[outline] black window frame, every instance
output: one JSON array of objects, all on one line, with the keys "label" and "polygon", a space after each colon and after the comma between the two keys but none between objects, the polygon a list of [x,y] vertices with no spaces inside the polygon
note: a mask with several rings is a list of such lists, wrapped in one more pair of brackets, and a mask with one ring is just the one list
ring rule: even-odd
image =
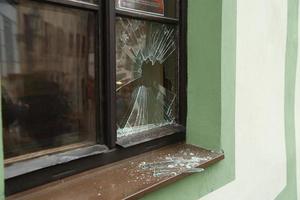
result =
[{"label": "black window frame", "polygon": [[[68,162],[51,166],[13,177],[5,180],[5,195],[7,196],[75,174],[94,168],[108,164],[174,143],[185,140],[185,130],[178,131],[171,135],[167,136],[126,148],[116,145],[117,138],[116,121],[116,76],[115,67],[116,63],[115,40],[115,23],[116,17],[124,17],[144,20],[176,25],[179,29],[177,40],[179,50],[178,51],[178,75],[179,85],[178,100],[179,104],[178,123],[186,128],[187,104],[187,1],[183,0],[179,0],[177,11],[179,13],[178,18],[174,18],[134,13],[116,9],[114,0],[100,0],[98,5],[79,1],[59,0],[45,0],[41,3],[47,3],[91,10],[98,13],[96,45],[96,64],[95,68],[96,74],[96,94],[97,106],[96,119],[97,137],[96,142],[107,146],[109,150],[99,154],[82,157]],[[17,3],[19,0],[9,0]],[[31,0],[34,1],[42,2],[38,0]]]}]

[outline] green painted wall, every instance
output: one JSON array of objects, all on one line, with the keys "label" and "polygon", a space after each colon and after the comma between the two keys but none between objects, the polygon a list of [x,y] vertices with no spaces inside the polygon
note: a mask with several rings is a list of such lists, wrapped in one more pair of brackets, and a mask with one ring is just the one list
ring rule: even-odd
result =
[{"label": "green painted wall", "polygon": [[[189,53],[188,62],[188,74],[189,78],[188,85],[188,134],[187,138],[188,142],[197,145],[211,149],[218,149],[222,148],[226,153],[226,159],[213,167],[205,171],[205,173],[191,176],[182,180],[148,196],[144,199],[180,199],[197,199],[234,179],[234,100],[235,48],[235,0],[217,0],[189,0],[188,33],[188,49]],[[1,183],[0,183],[2,198],[4,198],[3,169],[1,167],[0,172]],[[2,144],[0,144],[0,162],[3,163],[2,152]],[[222,26],[227,27],[222,33]],[[213,180],[218,178],[218,182]],[[226,106],[221,107],[222,103]],[[200,55],[199,52],[205,52]],[[227,48],[226,52],[223,48]],[[220,70],[223,68],[227,70]]]},{"label": "green painted wall", "polygon": [[195,134],[188,134],[188,140],[194,144],[200,145],[204,147],[216,149],[220,147],[221,114],[221,39],[222,17],[222,2],[218,0],[198,0],[196,1],[189,1],[188,30],[188,118],[188,133],[197,133]]},{"label": "green painted wall", "polygon": [[190,200],[197,199],[226,184],[234,179],[235,165],[234,147],[235,97],[235,67],[236,35],[236,0],[188,0],[188,7],[188,124],[187,139],[189,143],[208,148],[209,149],[223,149],[227,157],[222,162],[206,170],[204,173],[193,175],[149,195],[143,198],[147,200]]},{"label": "green painted wall", "polygon": [[[194,175],[149,195],[143,199],[151,200],[186,199],[198,199],[231,181],[234,180],[234,170],[235,160],[234,151],[235,91],[235,66],[236,44],[236,0],[223,0],[222,5],[219,1],[193,0],[189,0],[188,47],[189,52],[188,63],[189,72],[188,83],[188,142],[209,148],[216,148],[220,147],[225,150],[226,159],[219,164],[210,168],[200,175]],[[295,130],[294,107],[296,70],[297,62],[298,22],[298,0],[288,0],[288,19],[285,76],[285,134],[287,154],[287,184],[283,191],[278,195],[277,200],[296,200],[297,196]]]},{"label": "green painted wall", "polygon": [[285,74],[285,127],[287,158],[287,184],[285,188],[279,195],[276,199],[279,200],[296,200],[297,198],[296,161],[296,155],[295,132],[295,96],[296,74],[297,65],[298,35],[298,0],[288,0],[288,16],[287,39],[286,55]]},{"label": "green painted wall", "polygon": [[[224,149],[226,157],[225,160],[199,174],[192,175],[158,191],[150,194],[143,199],[149,200],[192,200],[197,199],[217,189],[234,180],[235,175],[235,84],[236,36],[236,6],[237,0],[189,0],[188,33],[188,128],[188,133],[187,138],[188,142],[197,145],[211,149]],[[287,186],[277,198],[279,200],[296,200],[296,164],[294,106],[295,90],[295,80],[297,57],[298,13],[298,0],[288,0],[288,34],[286,58],[285,87],[285,124],[287,156]],[[3,165],[0,166],[0,199],[4,199]],[[0,142],[0,163],[3,163],[3,157],[2,142]],[[2,130],[0,129],[1,138],[2,136]]]}]

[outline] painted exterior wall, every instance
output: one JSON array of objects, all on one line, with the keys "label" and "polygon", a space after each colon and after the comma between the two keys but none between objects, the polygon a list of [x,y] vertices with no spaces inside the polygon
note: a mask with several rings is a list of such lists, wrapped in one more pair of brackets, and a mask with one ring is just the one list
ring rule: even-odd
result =
[{"label": "painted exterior wall", "polygon": [[[297,0],[189,0],[188,59],[188,142],[211,149],[224,150],[226,159],[200,174],[193,175],[149,195],[143,199],[150,200],[197,200],[225,200],[229,199],[238,200],[293,200],[300,199],[300,50],[298,53],[298,30],[300,26],[298,16],[299,4]],[[0,199],[4,199],[3,167],[1,164],[0,173]],[[0,162],[3,163],[3,157],[0,152]],[[2,145],[0,141],[0,150]]]},{"label": "painted exterior wall", "polygon": [[190,199],[213,200],[225,200],[229,199],[238,200],[293,200],[300,199],[300,50],[298,53],[298,29],[300,21],[298,17],[299,4],[297,0],[225,0],[221,2],[217,0],[189,0],[189,55],[188,66],[189,70],[188,119],[188,142],[214,149],[224,149],[226,158],[221,163],[208,169],[204,173],[187,178],[146,197],[147,200]]}]

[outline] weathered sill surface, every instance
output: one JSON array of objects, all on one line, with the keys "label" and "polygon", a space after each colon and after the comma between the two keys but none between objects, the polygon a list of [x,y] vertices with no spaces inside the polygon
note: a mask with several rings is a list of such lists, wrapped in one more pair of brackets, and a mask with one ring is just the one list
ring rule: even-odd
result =
[{"label": "weathered sill surface", "polygon": [[84,199],[95,200],[104,199],[102,200],[138,199],[148,193],[171,183],[190,174],[181,172],[166,176],[154,176],[153,171],[147,170],[141,168],[141,163],[156,163],[161,161],[167,157],[184,157],[193,155],[198,157],[203,158],[197,167],[204,169],[217,162],[224,159],[224,154],[210,151],[190,145],[181,143],[172,145],[153,151],[142,154],[134,157],[101,167],[48,184],[8,197],[7,200],[63,200],[80,200]]}]

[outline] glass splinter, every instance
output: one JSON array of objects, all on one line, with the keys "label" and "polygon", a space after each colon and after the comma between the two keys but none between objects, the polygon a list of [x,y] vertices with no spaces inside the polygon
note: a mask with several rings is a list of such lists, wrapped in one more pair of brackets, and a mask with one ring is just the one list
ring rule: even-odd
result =
[{"label": "glass splinter", "polygon": [[183,172],[190,173],[199,173],[204,171],[204,169],[202,168],[190,168],[192,169],[188,169],[185,171]]},{"label": "glass splinter", "polygon": [[162,160],[154,162],[148,162],[150,163],[145,162],[141,162],[139,166],[142,170],[148,170],[152,172],[154,177],[155,177],[176,176],[177,174],[186,173],[199,173],[204,171],[204,169],[202,168],[197,168],[201,163],[204,157],[190,156],[184,158],[180,156],[169,156],[167,157],[166,157]]}]

